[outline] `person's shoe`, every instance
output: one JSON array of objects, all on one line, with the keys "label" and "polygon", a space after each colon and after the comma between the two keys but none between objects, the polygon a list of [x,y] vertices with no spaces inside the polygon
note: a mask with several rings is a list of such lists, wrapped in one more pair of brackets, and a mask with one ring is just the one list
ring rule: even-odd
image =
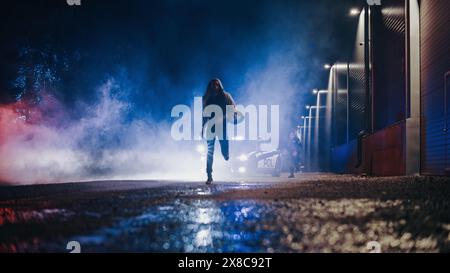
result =
[{"label": "person's shoe", "polygon": [[295,178],[295,176],[296,175],[292,174],[287,178]]},{"label": "person's shoe", "polygon": [[210,185],[213,181],[213,180],[212,176],[208,176],[206,183],[206,185]]}]

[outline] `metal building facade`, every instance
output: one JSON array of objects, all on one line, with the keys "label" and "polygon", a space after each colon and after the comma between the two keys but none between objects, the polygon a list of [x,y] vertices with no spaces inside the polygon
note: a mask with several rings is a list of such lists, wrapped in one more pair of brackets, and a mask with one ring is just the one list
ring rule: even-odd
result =
[{"label": "metal building facade", "polygon": [[421,134],[421,168],[422,174],[433,175],[448,175],[450,171],[450,140],[449,136],[450,100],[450,14],[450,1],[446,0],[422,0],[420,4],[421,34],[421,121],[422,125]]},{"label": "metal building facade", "polygon": [[379,176],[388,176],[420,174],[427,175],[450,175],[450,0],[383,0],[381,6],[365,6],[360,15],[355,44],[355,56],[347,61],[335,64],[331,69],[328,96],[330,101],[327,105],[331,113],[329,166],[331,171],[339,173],[352,173]]},{"label": "metal building facade", "polygon": [[[331,153],[332,171],[340,173],[362,173],[378,176],[392,176],[419,173],[420,169],[420,140],[419,136],[420,126],[420,87],[417,83],[420,78],[418,41],[419,9],[417,0],[384,0],[381,6],[366,6],[361,15],[358,31],[361,31],[361,23],[364,17],[364,40],[357,36],[357,40],[355,44],[355,56],[359,56],[359,60],[355,57],[350,62],[348,73],[349,77],[347,108],[347,123],[343,126],[342,114],[339,110],[345,102],[339,99],[339,89],[332,90],[333,96],[333,125],[342,129],[334,128],[333,132],[335,141]],[[343,127],[347,129],[347,141],[343,141]],[[358,138],[358,132],[366,132]]]}]

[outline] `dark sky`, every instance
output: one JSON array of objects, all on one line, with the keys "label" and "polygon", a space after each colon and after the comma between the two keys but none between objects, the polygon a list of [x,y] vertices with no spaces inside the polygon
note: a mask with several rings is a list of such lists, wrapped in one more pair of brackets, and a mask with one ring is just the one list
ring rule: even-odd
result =
[{"label": "dark sky", "polygon": [[273,53],[294,52],[290,61],[301,63],[302,70],[296,70],[294,79],[299,88],[291,100],[299,107],[313,99],[309,92],[313,88],[325,88],[329,76],[323,70],[323,64],[345,59],[351,49],[356,28],[356,19],[348,16],[349,7],[364,1],[350,0],[298,0],[294,1],[280,0],[228,0],[224,1],[204,0],[160,0],[156,1],[142,0],[82,0],[81,7],[69,7],[64,0],[16,0],[2,3],[1,14],[1,101],[5,103],[15,97],[17,90],[10,86],[17,75],[19,64],[33,65],[33,61],[19,54],[24,47],[49,52],[59,58],[66,57],[69,67],[56,72],[62,79],[54,92],[68,103],[79,100],[95,99],[95,90],[107,77],[114,77],[123,86],[129,99],[135,102],[137,113],[151,110],[151,115],[160,119],[167,118],[171,106],[178,103],[189,103],[194,95],[200,95],[210,78],[219,77],[223,80],[225,87],[239,99],[247,95],[238,92],[247,80],[246,75],[264,65]]}]

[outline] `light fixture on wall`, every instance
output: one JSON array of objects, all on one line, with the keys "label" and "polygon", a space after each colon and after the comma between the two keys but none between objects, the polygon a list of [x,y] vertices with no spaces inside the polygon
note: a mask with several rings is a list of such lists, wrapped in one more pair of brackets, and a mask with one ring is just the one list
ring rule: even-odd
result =
[{"label": "light fixture on wall", "polygon": [[355,17],[359,15],[361,11],[357,8],[352,8],[351,10],[350,8],[349,14],[351,17]]}]

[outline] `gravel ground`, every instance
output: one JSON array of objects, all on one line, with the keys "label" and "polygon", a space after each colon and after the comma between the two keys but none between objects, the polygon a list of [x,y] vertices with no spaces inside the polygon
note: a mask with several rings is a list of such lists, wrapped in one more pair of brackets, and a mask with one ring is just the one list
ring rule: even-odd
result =
[{"label": "gravel ground", "polygon": [[34,186],[0,187],[0,252],[68,252],[65,247],[69,241],[79,241],[82,252],[355,252],[368,252],[367,244],[372,241],[378,242],[382,252],[450,252],[450,179],[425,177],[372,178],[350,176],[326,175],[302,175],[295,180],[267,178],[257,178],[236,182],[219,182],[207,187],[202,183],[143,181],[108,181]]}]

